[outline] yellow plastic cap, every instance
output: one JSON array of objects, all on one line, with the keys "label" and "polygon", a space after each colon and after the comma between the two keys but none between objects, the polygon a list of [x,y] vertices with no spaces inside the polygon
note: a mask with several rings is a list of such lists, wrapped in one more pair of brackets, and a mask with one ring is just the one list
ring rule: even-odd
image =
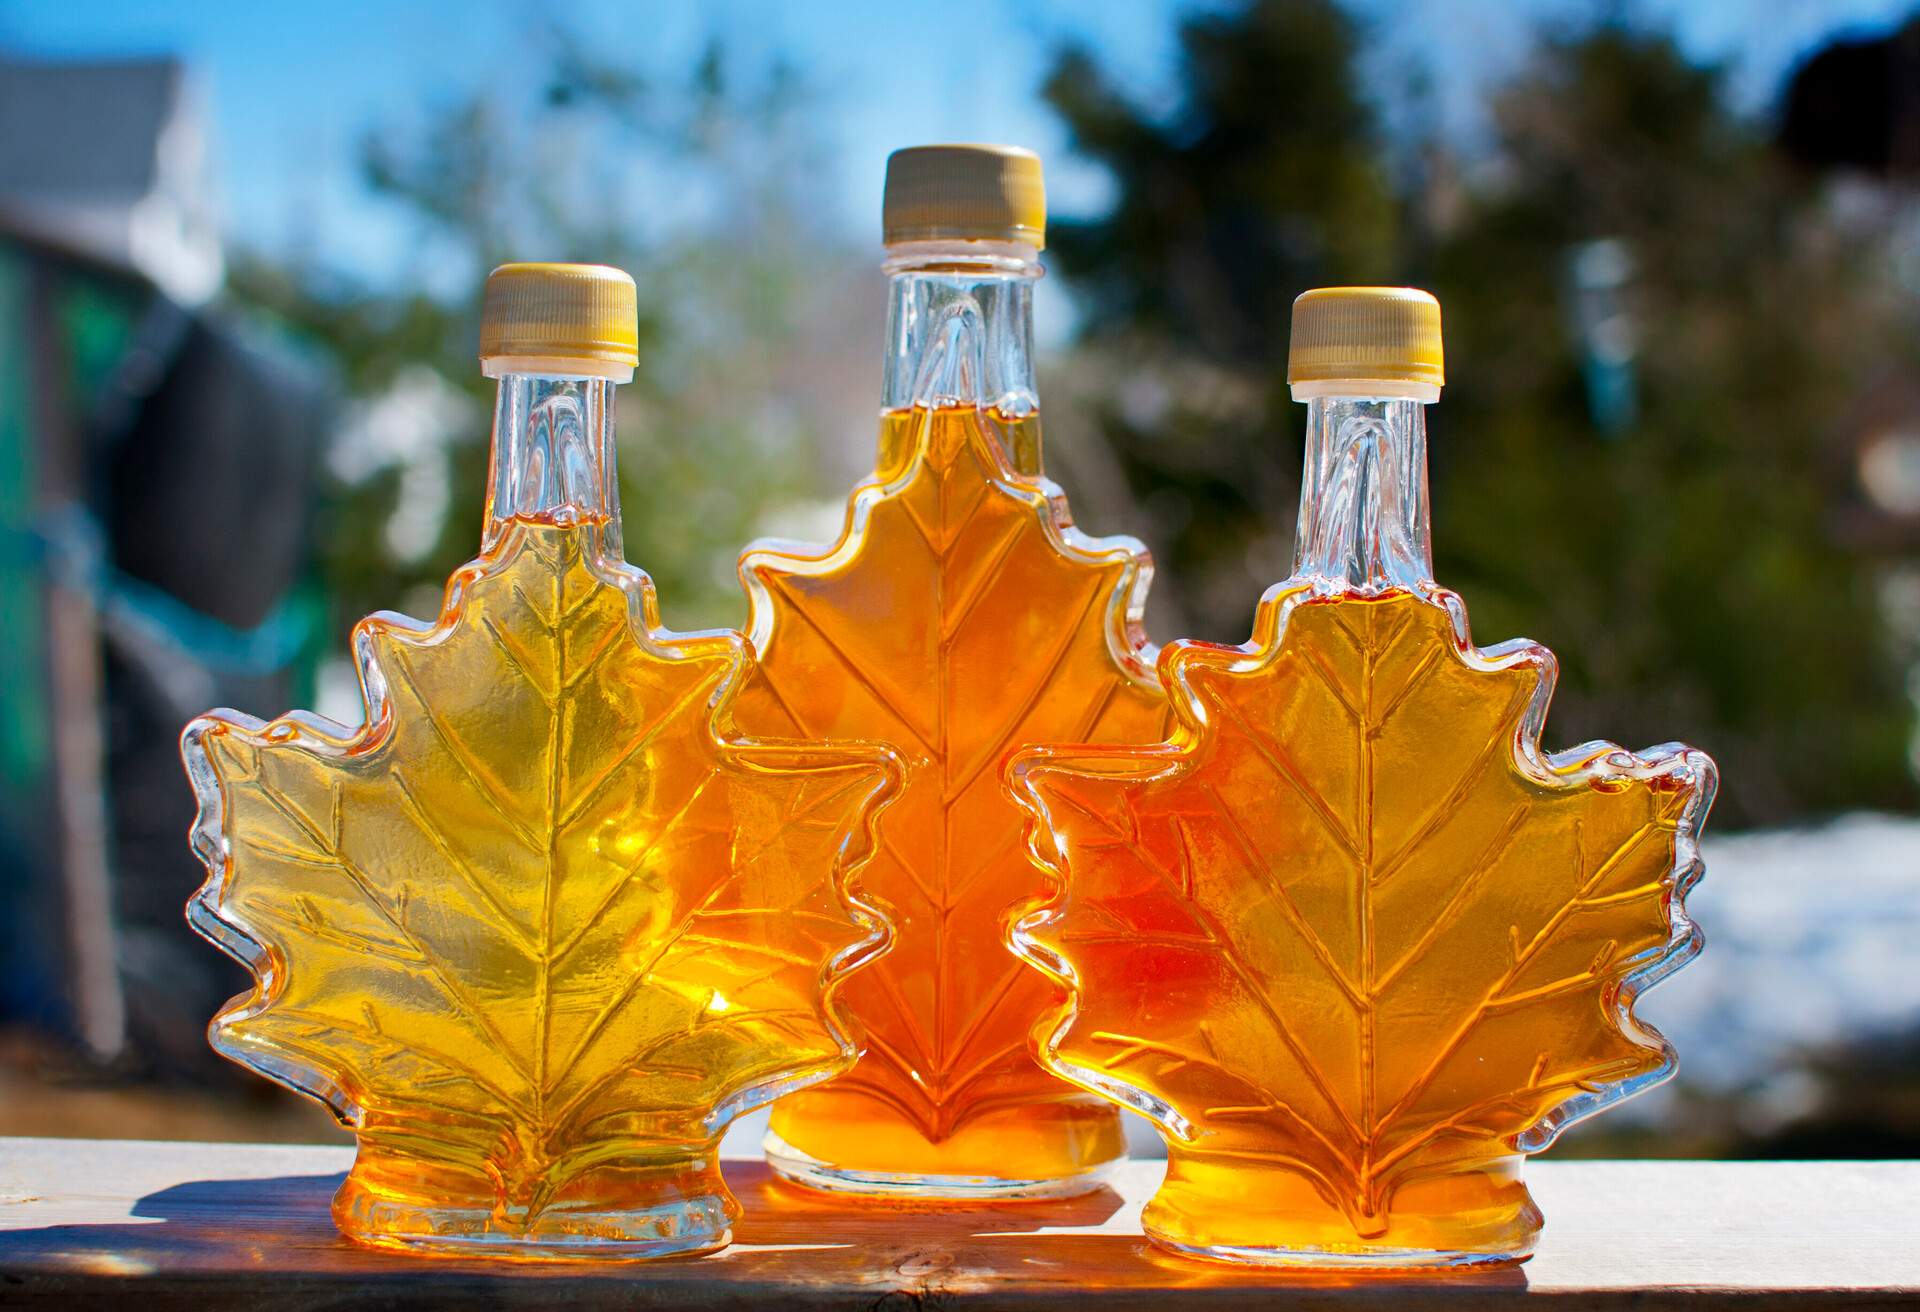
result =
[{"label": "yellow plastic cap", "polygon": [[1430,293],[1409,287],[1334,287],[1308,290],[1294,301],[1288,364],[1288,382],[1293,385],[1341,380],[1378,380],[1442,386],[1444,377],[1440,304]]},{"label": "yellow plastic cap", "polygon": [[1021,242],[1044,248],[1046,209],[1042,168],[1039,156],[1027,149],[1003,145],[947,144],[911,147],[895,151],[888,158],[883,200],[883,239],[886,244],[931,240],[981,240]]},{"label": "yellow plastic cap", "polygon": [[484,291],[479,350],[482,361],[511,357],[557,362],[579,361],[633,368],[638,362],[636,288],[629,274],[609,266],[559,263],[512,263],[499,266],[488,276]]}]

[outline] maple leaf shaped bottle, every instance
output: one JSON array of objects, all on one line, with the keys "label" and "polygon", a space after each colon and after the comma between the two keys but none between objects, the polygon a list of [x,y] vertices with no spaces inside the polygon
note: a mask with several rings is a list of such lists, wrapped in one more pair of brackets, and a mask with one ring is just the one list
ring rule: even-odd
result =
[{"label": "maple leaf shaped bottle", "polygon": [[758,732],[878,739],[893,744],[910,763],[903,798],[881,818],[878,851],[864,878],[898,925],[890,956],[849,984],[846,999],[868,1042],[853,1072],[775,1105],[767,1157],[787,1178],[826,1189],[959,1198],[1063,1195],[1094,1188],[1125,1147],[1116,1111],[1038,1067],[1027,1049],[1031,1018],[1056,992],[1005,951],[1001,922],[1038,880],[1023,852],[1021,818],[998,781],[1004,754],[1024,742],[1062,737],[1127,743],[1157,740],[1168,718],[1137,623],[1151,566],[1137,541],[1087,538],[1072,528],[1060,490],[1044,478],[1030,341],[1031,299],[1045,223],[1040,166],[1033,153],[1004,147],[940,146],[901,150],[889,158],[884,206],[890,305],[878,458],[874,472],[853,490],[843,535],[830,547],[756,543],[740,563],[760,665],[739,706],[740,723]]},{"label": "maple leaf shaped bottle", "polygon": [[1413,289],[1345,288],[1309,292],[1296,303],[1289,380],[1310,409],[1295,574],[1263,597],[1251,641],[1238,647],[1179,641],[1163,650],[1158,669],[1180,721],[1165,743],[1152,747],[1040,746],[1016,757],[1007,778],[1033,820],[1033,855],[1058,881],[1011,929],[1014,950],[1072,995],[1035,1027],[1040,1059],[1056,1073],[1152,1116],[1169,1143],[1169,1172],[1143,1218],[1152,1239],[1185,1253],[1224,1260],[1316,1266],[1440,1266],[1519,1259],[1530,1253],[1542,1221],[1521,1179],[1523,1155],[1545,1148],[1565,1125],[1666,1078],[1676,1061],[1670,1045],[1633,1015],[1638,995],[1698,952],[1683,896],[1701,873],[1696,841],[1716,786],[1706,755],[1672,743],[1637,755],[1598,741],[1549,757],[1538,745],[1555,673],[1551,653],[1524,640],[1476,649],[1461,600],[1432,581],[1423,412],[1442,384],[1438,303]]},{"label": "maple leaf shaped bottle", "polygon": [[622,559],[614,470],[613,383],[630,378],[636,359],[635,287],[623,272],[587,265],[506,265],[488,279],[481,356],[499,385],[482,553],[453,576],[434,624],[377,613],[353,633],[367,719],[355,729],[300,711],[268,723],[216,710],[187,726],[182,753],[200,805],[191,840],[209,875],[188,909],[192,926],[253,970],[256,985],[215,1017],[209,1038],[221,1053],[327,1105],[358,1137],[358,1157],[333,1206],[342,1231],[374,1246],[512,1257],[646,1257],[723,1246],[738,1208],[718,1174],[718,1137],[736,1114],[847,1067],[855,1056],[832,995],[882,945],[884,928],[847,882],[871,844],[871,818],[899,781],[889,748],[745,740],[730,727],[729,710],[752,664],[739,632],[672,633],[660,627],[651,582]]}]

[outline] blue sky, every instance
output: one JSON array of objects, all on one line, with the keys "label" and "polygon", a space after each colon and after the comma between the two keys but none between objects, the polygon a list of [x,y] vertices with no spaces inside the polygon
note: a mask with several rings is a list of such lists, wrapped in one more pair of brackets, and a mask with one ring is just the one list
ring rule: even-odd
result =
[{"label": "blue sky", "polygon": [[[511,84],[526,32],[553,11],[524,0],[422,0],[418,3],[330,0],[326,5],[139,0],[0,0],[0,49],[52,56],[179,54],[193,66],[207,106],[228,229],[237,239],[272,254],[303,233],[323,262],[377,281],[403,264],[408,240],[400,216],[363,192],[355,170],[355,144],[370,126],[407,122],[421,105],[486,83]],[[818,93],[820,134],[840,172],[841,222],[851,237],[873,230],[883,156],[893,146],[927,140],[1004,140],[1033,145],[1046,156],[1056,211],[1097,209],[1106,197],[1101,175],[1067,157],[1063,132],[1036,94],[1055,47],[1068,38],[1085,41],[1146,104],[1171,104],[1178,18],[1208,4],[1177,0],[971,0],[962,6],[921,0],[819,0],[809,3],[737,0],[671,4],[632,0],[581,0],[557,10],[616,56],[668,78],[684,70],[712,36],[749,69],[784,55]],[[1391,78],[1417,55],[1432,67],[1450,129],[1471,136],[1482,90],[1522,57],[1533,29],[1595,13],[1606,0],[1354,0],[1377,37],[1376,77]],[[1762,106],[1795,59],[1836,31],[1884,29],[1916,0],[1639,0],[1605,7],[1672,28],[1692,55],[1731,63],[1742,99]]]}]

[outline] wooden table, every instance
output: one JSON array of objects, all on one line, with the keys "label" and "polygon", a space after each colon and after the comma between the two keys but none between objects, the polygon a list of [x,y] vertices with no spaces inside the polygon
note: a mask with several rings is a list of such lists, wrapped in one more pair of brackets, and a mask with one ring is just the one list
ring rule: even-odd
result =
[{"label": "wooden table", "polygon": [[511,1266],[401,1257],[364,1250],[337,1237],[326,1208],[352,1153],[345,1148],[0,1138],[0,1307],[82,1307],[113,1300],[146,1312],[224,1308],[626,1307],[724,1309],[807,1307],[1026,1309],[1079,1303],[1108,1312],[1199,1307],[1480,1308],[1520,1297],[1553,1299],[1562,1308],[1920,1305],[1920,1163],[1534,1162],[1528,1175],[1549,1225],[1532,1262],[1496,1273],[1405,1279],[1337,1279],[1240,1270],[1163,1255],[1140,1238],[1137,1213],[1160,1176],[1160,1162],[1131,1162],[1117,1186],[1078,1200],[958,1210],[861,1209],[776,1182],[759,1161],[730,1162],[726,1174],[748,1212],[731,1250],[703,1258],[636,1264]]}]

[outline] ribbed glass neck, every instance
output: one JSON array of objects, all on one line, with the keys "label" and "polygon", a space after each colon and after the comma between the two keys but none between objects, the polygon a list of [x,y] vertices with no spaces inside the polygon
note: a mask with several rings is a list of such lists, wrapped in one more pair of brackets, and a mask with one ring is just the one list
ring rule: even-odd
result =
[{"label": "ribbed glass neck", "polygon": [[1433,583],[1424,403],[1406,398],[1332,395],[1309,399],[1304,471],[1296,540],[1295,576],[1321,591],[1372,594],[1396,588],[1416,588]]},{"label": "ribbed glass neck", "polygon": [[587,525],[597,530],[603,552],[616,559],[622,554],[614,433],[614,384],[606,378],[506,372],[500,374],[495,409],[483,549],[492,547],[513,519],[564,526]]},{"label": "ribbed glass neck", "polygon": [[1032,288],[1043,272],[1032,247],[1014,243],[964,242],[913,242],[889,247],[884,267],[889,279],[886,368],[883,389],[884,409],[973,405],[1016,418],[1031,414],[1039,408],[1032,363]]}]

